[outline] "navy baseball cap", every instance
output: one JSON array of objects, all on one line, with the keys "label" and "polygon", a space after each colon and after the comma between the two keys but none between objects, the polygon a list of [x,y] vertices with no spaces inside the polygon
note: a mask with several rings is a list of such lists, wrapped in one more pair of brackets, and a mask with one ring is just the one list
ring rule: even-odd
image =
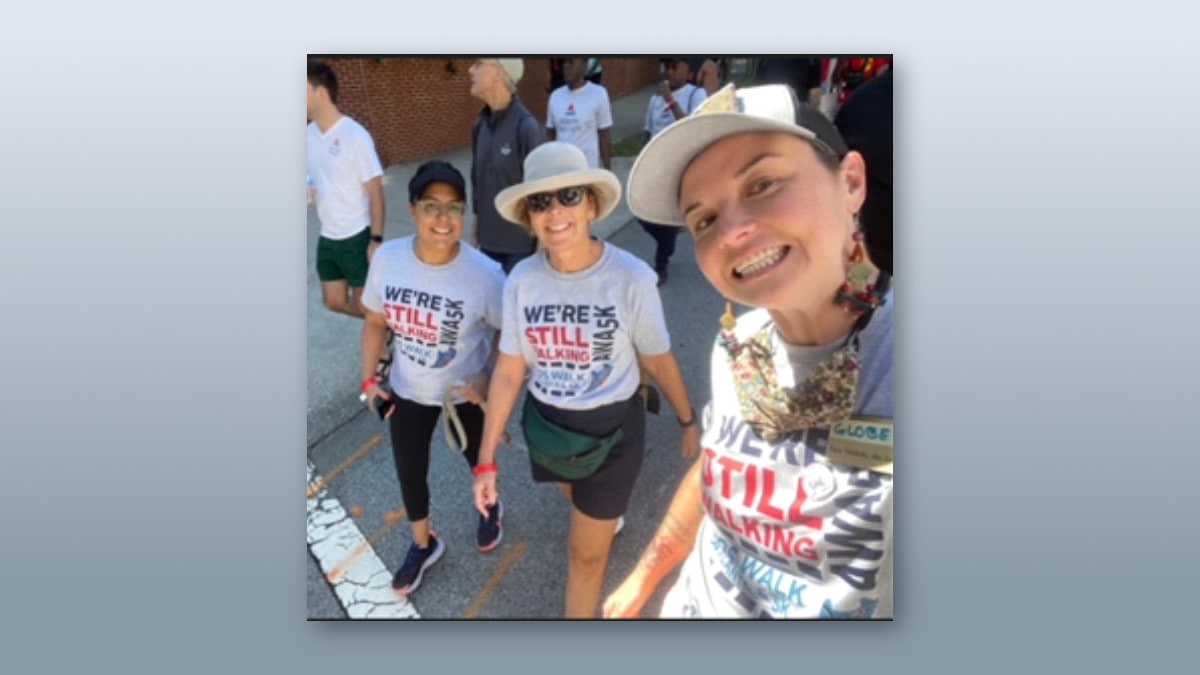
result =
[{"label": "navy baseball cap", "polygon": [[410,203],[414,203],[420,199],[428,185],[435,182],[444,182],[456,189],[460,196],[465,202],[466,196],[465,182],[461,173],[453,166],[445,161],[435,160],[422,164],[409,182]]}]

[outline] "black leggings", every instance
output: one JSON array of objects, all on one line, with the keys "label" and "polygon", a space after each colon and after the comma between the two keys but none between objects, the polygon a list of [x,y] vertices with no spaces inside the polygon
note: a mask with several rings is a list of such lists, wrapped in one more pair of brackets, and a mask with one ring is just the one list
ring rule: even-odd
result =
[{"label": "black leggings", "polygon": [[[415,522],[429,517],[430,492],[427,480],[430,460],[431,439],[442,411],[441,406],[424,405],[393,395],[396,405],[390,420],[390,431],[394,459],[408,521]],[[477,462],[482,433],[484,415],[481,408],[468,401],[454,406],[464,429],[468,444],[463,456],[470,467],[474,467]]]},{"label": "black leggings", "polygon": [[656,271],[664,271],[667,267],[670,259],[675,251],[677,237],[684,228],[673,226],[657,224],[639,220],[644,230],[653,237],[656,242],[655,262],[654,267]]}]

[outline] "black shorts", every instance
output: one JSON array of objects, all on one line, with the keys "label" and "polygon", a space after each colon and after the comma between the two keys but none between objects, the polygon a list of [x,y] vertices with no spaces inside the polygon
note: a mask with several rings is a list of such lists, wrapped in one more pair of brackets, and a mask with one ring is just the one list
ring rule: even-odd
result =
[{"label": "black shorts", "polygon": [[533,403],[547,420],[576,432],[599,437],[606,436],[621,426],[625,433],[597,471],[583,479],[567,480],[530,460],[532,478],[536,482],[567,482],[571,487],[573,505],[587,516],[601,520],[615,519],[625,513],[643,460],[645,443],[645,415],[642,398],[636,394],[628,400],[585,411],[564,410],[547,405],[534,398]]}]

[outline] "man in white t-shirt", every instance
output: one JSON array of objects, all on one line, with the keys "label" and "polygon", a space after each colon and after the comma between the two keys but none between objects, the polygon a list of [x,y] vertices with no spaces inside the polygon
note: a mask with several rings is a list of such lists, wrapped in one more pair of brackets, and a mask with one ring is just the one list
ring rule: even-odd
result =
[{"label": "man in white t-shirt", "polygon": [[329,310],[360,318],[364,317],[360,301],[370,258],[383,239],[385,210],[381,165],[371,136],[357,121],[340,113],[336,105],[338,87],[336,75],[330,65],[311,60],[307,67],[307,143],[308,200],[315,203],[320,224],[316,263],[324,304]]},{"label": "man in white t-shirt", "polygon": [[[690,115],[697,107],[707,99],[707,92],[702,88],[688,82],[691,75],[691,67],[688,59],[681,57],[670,57],[661,59],[661,71],[664,78],[649,102],[644,129],[645,139],[647,141],[678,120]],[[658,285],[662,286],[667,281],[669,260],[675,250],[677,237],[682,228],[652,223],[638,219],[643,228],[656,242],[654,268],[658,276]]]},{"label": "man in white t-shirt", "polygon": [[589,168],[602,168],[611,170],[611,128],[613,124],[610,101],[605,88],[586,79],[588,59],[575,57],[563,60],[562,68],[565,84],[552,92],[549,98],[546,123],[548,140],[557,140],[570,143],[581,149],[588,161]]}]

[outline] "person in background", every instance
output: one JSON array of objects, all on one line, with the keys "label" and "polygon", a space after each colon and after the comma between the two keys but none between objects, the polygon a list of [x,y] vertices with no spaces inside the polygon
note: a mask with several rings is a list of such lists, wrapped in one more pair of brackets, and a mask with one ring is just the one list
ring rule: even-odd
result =
[{"label": "person in background", "polygon": [[603,67],[600,59],[593,57],[587,59],[585,75],[587,80],[597,85],[602,85]]},{"label": "person in background", "polygon": [[363,317],[360,301],[370,259],[383,239],[385,220],[385,204],[382,180],[383,171],[370,134],[355,120],[341,113],[337,108],[338,82],[334,70],[322,61],[309,61],[307,65],[307,116],[310,121],[307,127],[307,168],[310,202],[315,202],[320,225],[316,259],[316,268],[321,284],[323,302],[327,309],[356,318]]},{"label": "person in background", "polygon": [[485,254],[501,263],[506,274],[518,261],[533,253],[536,241],[529,233],[503,219],[495,210],[494,198],[502,190],[521,181],[523,159],[546,138],[539,122],[515,94],[524,70],[523,59],[480,58],[470,67],[471,95],[485,103],[473,126],[472,145],[471,191],[474,221],[470,239]]},{"label": "person in background", "polygon": [[822,73],[821,60],[817,58],[789,57],[770,57],[760,60],[755,76],[755,83],[760,85],[767,84],[784,84],[790,86],[799,96],[802,102],[816,106],[820,95]]},{"label": "person in background", "polygon": [[689,64],[693,74],[692,82],[704,90],[709,97],[720,88],[720,65],[717,59],[710,57],[691,59]]},{"label": "person in background", "polygon": [[[367,407],[389,406],[388,419],[394,460],[413,540],[403,563],[393,576],[392,587],[402,596],[418,589],[425,571],[440,559],[446,547],[430,526],[430,492],[428,481],[431,436],[441,414],[453,415],[462,426],[443,420],[450,428],[463,430],[454,438],[468,467],[477,466],[483,422],[483,405],[497,332],[501,326],[503,274],[498,264],[473,248],[461,244],[466,197],[465,180],[453,166],[440,160],[422,164],[409,182],[409,212],[417,234],[384,243],[374,255],[362,299],[366,314],[362,334],[362,387]],[[480,517],[475,546],[484,553],[500,544],[502,508],[498,500]],[[376,378],[372,356],[385,346],[386,335],[392,335],[393,365],[385,382]]]},{"label": "person in background", "polygon": [[611,106],[607,91],[603,86],[591,82],[584,77],[588,60],[580,57],[565,58],[562,65],[565,83],[550,94],[547,109],[546,134],[549,141],[559,140],[573,144],[583,152],[588,161],[589,167],[611,169],[612,149],[611,131],[613,123]]},{"label": "person in background", "polygon": [[872,78],[884,74],[890,67],[891,59],[875,57],[838,58],[831,75],[833,82],[840,86],[839,106],[844,104],[853,92]]},{"label": "person in background", "polygon": [[[690,83],[691,69],[688,59],[681,57],[668,57],[659,61],[664,78],[649,101],[644,128],[645,139],[649,140],[696,109],[707,97],[705,90]],[[654,266],[657,276],[657,285],[661,286],[668,281],[668,265],[676,247],[676,238],[680,231],[678,227],[666,226],[639,218],[642,227],[656,242]]]},{"label": "person in background", "polygon": [[499,441],[529,375],[522,420],[534,482],[554,482],[570,502],[565,616],[594,619],[614,533],[629,502],[644,456],[645,411],[639,394],[639,365],[658,383],[675,411],[682,430],[681,453],[686,458],[698,455],[696,419],[674,354],[651,269],[634,255],[590,235],[589,225],[609,214],[620,200],[620,182],[609,170],[589,168],[581,151],[570,143],[550,142],[536,148],[525,161],[525,181],[501,192],[495,199],[498,212],[536,234],[542,250],[517,265],[505,283],[502,339],[490,390],[475,486],[476,505],[482,515],[498,500],[496,454]]},{"label": "person in background", "polygon": [[862,154],[867,166],[867,194],[860,216],[866,246],[873,261],[890,274],[894,274],[893,263],[893,213],[892,190],[893,140],[893,69],[889,67],[883,74],[874,77],[856,89],[837,113],[834,122],[849,148]]},{"label": "person in background", "polygon": [[893,615],[892,324],[893,294],[888,273],[878,268],[864,248],[858,218],[865,198],[868,170],[860,153],[848,149],[836,128],[820,111],[800,104],[794,91],[782,84],[737,90],[729,84],[692,115],[651,140],[637,158],[629,176],[629,206],[637,216],[685,228],[694,236],[697,264],[712,286],[730,301],[754,309],[735,319],[729,305],[720,320],[711,360],[711,401],[702,415],[703,454],[680,485],[655,536],[633,572],[604,602],[605,617],[635,617],[667,574],[683,564],[660,609],[662,617],[795,618],[889,618]]},{"label": "person in background", "polygon": [[547,90],[547,95],[566,83],[563,75],[562,66],[564,59],[556,57],[548,59],[550,74],[550,84]]}]

